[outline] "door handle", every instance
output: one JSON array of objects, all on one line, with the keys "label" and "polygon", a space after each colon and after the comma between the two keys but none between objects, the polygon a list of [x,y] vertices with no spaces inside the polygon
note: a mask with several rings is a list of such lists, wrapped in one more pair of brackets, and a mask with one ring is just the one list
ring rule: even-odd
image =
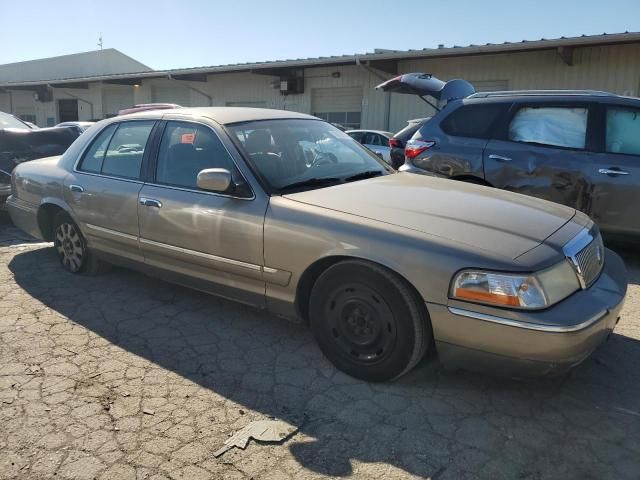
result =
[{"label": "door handle", "polygon": [[495,154],[490,154],[489,157],[489,159],[495,160],[503,162],[513,161],[512,160],[511,158]]},{"label": "door handle", "polygon": [[81,186],[76,184],[72,184],[68,186],[70,190],[75,193],[82,193],[84,192],[84,188]]},{"label": "door handle", "polygon": [[629,175],[629,172],[617,169],[611,169],[603,168],[598,170],[599,173],[602,174],[617,176],[618,175]]},{"label": "door handle", "polygon": [[144,206],[151,207],[160,208],[162,207],[162,203],[158,200],[144,197],[139,198],[139,203]]}]

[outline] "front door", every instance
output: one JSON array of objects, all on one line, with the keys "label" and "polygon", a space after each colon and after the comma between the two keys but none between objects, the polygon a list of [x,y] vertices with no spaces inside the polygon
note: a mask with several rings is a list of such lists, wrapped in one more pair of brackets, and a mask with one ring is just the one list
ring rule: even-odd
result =
[{"label": "front door", "polygon": [[58,99],[59,119],[60,122],[79,121],[78,110],[78,99]]},{"label": "front door", "polygon": [[143,120],[114,123],[106,127],[93,141],[74,170],[65,178],[64,195],[90,247],[96,250],[137,261],[142,262],[143,258],[138,245],[138,194],[142,187],[142,166],[147,150],[146,146],[155,122]]},{"label": "front door", "polygon": [[488,142],[483,153],[483,161],[486,180],[495,187],[541,198],[576,208],[588,214],[592,212],[593,188],[592,179],[584,167],[594,163],[598,154],[591,151],[591,140],[587,134],[590,108],[588,104],[557,105],[529,104],[513,106],[515,110],[500,135],[503,139],[493,139]]},{"label": "front door", "polygon": [[[265,197],[256,197],[246,185],[229,152],[216,132],[209,125],[171,120],[166,122],[155,164],[152,182],[144,185],[139,194],[140,245],[147,264],[169,274],[171,279],[233,299],[260,306],[264,305],[265,284],[262,277],[263,263],[263,222],[268,203]],[[197,174],[205,168],[224,168],[233,173],[235,186],[222,194],[200,190],[197,185]]]}]

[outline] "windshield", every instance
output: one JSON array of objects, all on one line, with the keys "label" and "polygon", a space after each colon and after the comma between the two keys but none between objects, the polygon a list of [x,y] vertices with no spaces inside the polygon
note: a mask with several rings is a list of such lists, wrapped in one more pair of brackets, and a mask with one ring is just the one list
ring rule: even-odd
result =
[{"label": "windshield", "polygon": [[0,128],[11,128],[30,129],[27,125],[13,116],[4,112],[0,112]]},{"label": "windshield", "polygon": [[236,136],[253,166],[268,183],[273,190],[280,191],[299,189],[319,188],[333,184],[363,179],[393,172],[374,154],[347,135],[327,122],[312,120],[289,119],[281,120],[258,121],[229,126],[229,130]]}]

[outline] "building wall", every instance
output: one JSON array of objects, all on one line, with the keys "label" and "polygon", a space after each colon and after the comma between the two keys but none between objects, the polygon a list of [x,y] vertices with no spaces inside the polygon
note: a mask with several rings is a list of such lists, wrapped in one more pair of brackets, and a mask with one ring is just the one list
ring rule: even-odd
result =
[{"label": "building wall", "polygon": [[[361,127],[396,131],[405,126],[408,119],[419,118],[434,114],[433,109],[413,95],[388,94],[375,90],[375,86],[393,75],[380,72],[377,75],[361,66],[349,66],[306,68],[304,94],[283,96],[279,91],[278,77],[247,73],[232,73],[209,75],[206,82],[183,81],[166,79],[144,80],[139,86],[125,85],[90,84],[88,89],[54,88],[53,102],[36,102],[31,92],[11,91],[11,102],[7,93],[0,93],[0,109],[18,114],[35,113],[38,126],[45,126],[53,120],[58,121],[56,100],[63,98],[78,98],[80,120],[100,118],[113,114],[127,103],[171,102],[192,106],[249,105],[313,113],[312,101],[314,89],[357,88],[362,90],[361,111]],[[621,94],[637,96],[640,85],[640,44],[581,48],[575,50],[573,66],[567,66],[554,50],[545,51],[431,59],[399,62],[399,73],[428,72],[441,79],[462,78],[467,79],[481,90],[500,88],[517,89],[597,89]]]}]

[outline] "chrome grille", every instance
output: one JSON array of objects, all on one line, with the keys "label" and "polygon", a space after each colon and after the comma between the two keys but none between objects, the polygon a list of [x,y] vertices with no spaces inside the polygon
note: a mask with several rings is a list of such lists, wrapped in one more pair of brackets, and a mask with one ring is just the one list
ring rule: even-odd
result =
[{"label": "chrome grille", "polygon": [[588,288],[598,277],[604,265],[604,248],[602,238],[596,226],[589,230],[584,230],[568,243],[564,248],[565,254],[571,263],[575,270],[582,288]]}]

